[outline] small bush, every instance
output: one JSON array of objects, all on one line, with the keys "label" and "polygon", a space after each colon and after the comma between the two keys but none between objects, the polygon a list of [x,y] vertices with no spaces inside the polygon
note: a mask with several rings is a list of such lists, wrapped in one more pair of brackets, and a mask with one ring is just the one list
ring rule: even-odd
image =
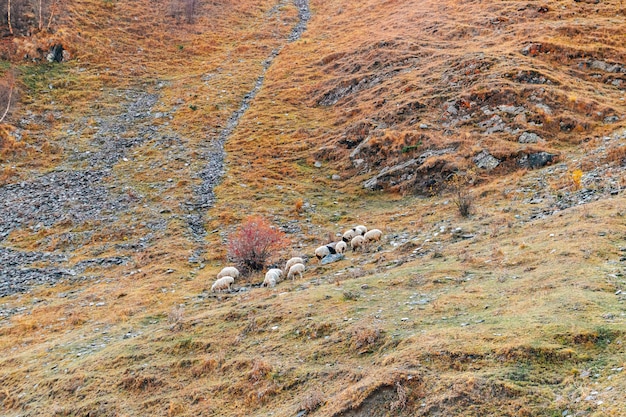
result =
[{"label": "small bush", "polygon": [[452,193],[452,199],[459,212],[462,217],[468,217],[471,215],[474,201],[474,196],[469,190],[472,180],[468,174],[458,175],[460,174],[455,174],[447,183],[448,189],[450,189]]},{"label": "small bush", "polygon": [[626,146],[619,146],[608,149],[606,159],[608,163],[616,163],[620,165],[626,164]]},{"label": "small bush", "polygon": [[275,249],[279,248],[285,240],[284,233],[272,227],[266,220],[259,216],[252,216],[245,219],[239,230],[230,238],[228,246],[228,255],[229,259],[237,264],[244,272],[257,271],[263,270],[267,261]]},{"label": "small bush", "polygon": [[348,290],[344,290],[346,291],[343,291],[343,299],[347,301],[352,301],[357,300],[360,296],[361,295],[357,292],[352,291]]},{"label": "small bush", "polygon": [[400,411],[405,409],[407,404],[407,397],[408,399],[407,391],[400,382],[396,382],[396,392],[398,396],[397,400],[391,402],[390,407],[390,411]]},{"label": "small bush", "polygon": [[576,169],[571,173],[571,177],[575,191],[580,189],[582,185],[581,183],[583,174],[582,170],[578,169]]},{"label": "small bush", "polygon": [[294,203],[294,211],[298,214],[302,212],[304,203],[302,199],[297,199]]},{"label": "small bush", "polygon": [[360,354],[368,352],[372,350],[382,339],[382,335],[380,330],[371,328],[358,328],[353,331],[350,344],[352,349],[359,351]]},{"label": "small bush", "polygon": [[299,411],[305,411],[306,413],[310,413],[314,411],[320,407],[324,402],[324,395],[321,390],[317,389],[312,390],[314,391],[309,392],[306,396],[301,402],[299,406]]}]

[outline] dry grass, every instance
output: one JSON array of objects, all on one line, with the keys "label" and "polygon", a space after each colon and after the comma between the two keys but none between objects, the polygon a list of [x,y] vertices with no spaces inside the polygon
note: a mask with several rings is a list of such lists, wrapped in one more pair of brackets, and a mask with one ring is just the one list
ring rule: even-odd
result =
[{"label": "dry grass", "polygon": [[[67,163],[65,148],[87,150],[99,114],[118,110],[119,103],[105,93],[128,87],[160,92],[157,110],[173,114],[165,131],[181,138],[180,144],[151,140],[130,150],[131,160],[115,164],[109,182],[133,208],[104,230],[98,223],[57,224],[48,229],[14,231],[4,244],[25,250],[54,251],[72,247],[72,263],[98,256],[126,256],[130,260],[120,267],[87,269],[85,281],[69,281],[0,300],[0,309],[25,308],[0,322],[0,413],[7,416],[64,415],[295,415],[300,409],[319,416],[389,415],[562,415],[564,410],[598,416],[623,414],[624,313],[618,292],[626,290],[620,262],[626,202],[621,194],[530,221],[538,179],[548,183],[545,199],[574,189],[569,170],[560,177],[517,168],[512,158],[529,149],[559,151],[571,169],[581,166],[570,159],[584,159],[577,146],[584,138],[608,133],[604,117],[623,113],[623,90],[614,84],[619,74],[585,66],[593,61],[624,62],[623,27],[615,0],[601,5],[544,1],[547,11],[526,2],[385,2],[311,1],[313,15],[303,39],[285,46],[266,75],[264,86],[227,144],[228,174],[217,189],[218,203],[207,215],[208,251],[201,265],[187,261],[195,248],[180,206],[193,192],[204,146],[218,134],[255,81],[270,51],[281,45],[297,16],[292,4],[284,3],[282,14],[269,14],[274,1],[202,2],[191,24],[146,1],[127,3],[85,0],[72,3],[58,34],[75,59],[63,66],[24,69],[25,105],[43,118],[34,120],[19,143],[8,126],[3,134],[0,181],[8,182]],[[280,225],[298,225],[292,245],[275,253],[280,260],[307,253],[334,234],[362,222],[386,231],[382,252],[349,253],[344,261],[324,267],[310,261],[303,281],[280,283],[276,289],[258,289],[217,296],[207,293],[215,274],[225,263],[224,243],[246,215],[259,214]],[[470,167],[467,157],[485,148],[503,161],[502,167],[475,180],[472,217],[460,217],[448,193],[425,199],[411,196],[425,184],[416,180],[414,188],[392,187],[388,194],[363,192],[360,183],[385,166],[416,157],[426,150],[452,147],[458,151],[426,160],[420,179]],[[481,107],[527,106],[525,117],[503,116],[512,127],[539,132],[546,142],[526,148],[504,131],[487,136],[476,126],[486,118]],[[619,176],[623,155],[617,146],[588,164],[608,161]],[[164,229],[155,234],[149,226],[152,206],[163,210]],[[83,136],[68,138],[62,129],[76,120],[87,125]],[[361,151],[365,165],[354,168],[348,154],[367,139]],[[452,127],[446,110],[450,104],[468,119]],[[166,173],[160,169],[170,150],[181,145],[181,159],[169,160]],[[156,236],[144,252],[128,249],[153,232]],[[67,233],[91,232],[82,242],[67,240]],[[527,81],[536,73],[552,82],[535,85]],[[474,238],[459,238],[449,232],[458,226]],[[599,392],[596,402],[585,401],[592,390]],[[587,140],[588,154],[601,144]]]}]

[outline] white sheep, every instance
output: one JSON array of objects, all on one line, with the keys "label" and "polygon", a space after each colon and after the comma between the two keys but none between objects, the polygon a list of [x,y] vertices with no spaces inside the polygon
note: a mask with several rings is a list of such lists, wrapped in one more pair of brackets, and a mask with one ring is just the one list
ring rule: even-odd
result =
[{"label": "white sheep", "polygon": [[[265,278],[262,284],[263,287],[275,287],[277,283],[279,280],[279,275],[276,271],[275,269],[271,269],[265,274]],[[281,273],[282,275],[282,271],[280,271]]]},{"label": "white sheep", "polygon": [[229,290],[230,292],[231,286],[234,282],[234,278],[230,276],[223,276],[215,281],[211,288],[211,292],[216,292],[224,290]]},{"label": "white sheep", "polygon": [[305,268],[304,264],[296,264],[292,266],[291,266],[288,274],[287,279],[291,278],[293,281],[295,278],[295,273],[299,274],[299,275],[302,280],[302,274],[305,270]]},{"label": "white sheep", "polygon": [[378,229],[373,229],[367,232],[366,232],[364,236],[363,236],[367,242],[378,241],[380,240],[382,236],[382,232]]},{"label": "white sheep", "polygon": [[342,239],[345,242],[350,242],[356,235],[357,233],[355,228],[348,230],[343,234]]},{"label": "white sheep", "polygon": [[276,268],[273,268],[268,270],[268,274],[270,272],[272,272],[277,275],[277,283],[283,276],[284,272],[280,269]]},{"label": "white sheep", "polygon": [[357,234],[364,235],[368,230],[366,226],[362,225],[359,225],[354,228]]},{"label": "white sheep", "polygon": [[351,241],[351,246],[353,251],[356,251],[357,248],[363,248],[365,243],[365,239],[363,236],[359,235],[356,235]]},{"label": "white sheep", "polygon": [[343,241],[338,241],[335,247],[335,249],[338,254],[342,254],[346,251],[347,247],[347,243]]},{"label": "white sheep", "polygon": [[335,254],[336,252],[334,248],[332,246],[328,245],[318,247],[315,251],[315,254],[317,258],[321,260],[322,259],[326,256],[330,254]]},{"label": "white sheep", "polygon": [[218,279],[223,277],[228,276],[235,278],[239,278],[240,274],[239,270],[237,268],[230,266],[231,267],[226,267],[221,270],[217,275]]},{"label": "white sheep", "polygon": [[285,273],[287,273],[289,271],[290,267],[298,263],[303,264],[306,262],[300,257],[293,257],[287,261],[285,268]]}]

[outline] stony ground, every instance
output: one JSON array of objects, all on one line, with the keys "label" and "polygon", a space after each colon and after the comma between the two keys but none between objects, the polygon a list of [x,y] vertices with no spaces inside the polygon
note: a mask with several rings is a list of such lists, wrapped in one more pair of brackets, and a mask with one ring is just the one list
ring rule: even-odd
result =
[{"label": "stony ground", "polygon": [[[63,279],[80,279],[88,267],[91,274],[98,268],[130,262],[133,255],[146,250],[157,239],[165,235],[171,213],[131,184],[116,171],[120,164],[136,164],[138,150],[149,146],[168,155],[161,165],[148,168],[174,171],[173,161],[186,160],[183,172],[172,172],[172,178],[194,180],[193,194],[179,204],[179,216],[184,218],[187,225],[190,244],[194,249],[189,262],[201,264],[205,250],[204,214],[215,202],[214,188],[224,174],[224,145],[262,86],[267,71],[281,50],[273,50],[264,62],[261,73],[217,137],[197,145],[196,162],[192,164],[190,153],[194,150],[188,138],[182,137],[168,126],[169,113],[154,110],[160,104],[159,89],[167,84],[147,85],[134,89],[105,91],[102,101],[120,104],[115,111],[98,111],[65,128],[64,146],[65,162],[50,172],[34,176],[30,179],[0,187],[0,265],[0,297],[27,290],[32,286],[46,283],[51,284]],[[141,218],[147,234],[134,233],[127,244],[117,246],[119,256],[97,256],[98,250],[77,257],[75,253],[99,231],[116,230],[123,218]],[[48,248],[52,239],[63,242],[61,249],[36,251],[12,246],[9,237],[12,232],[23,230],[33,234],[52,228],[62,229],[47,235],[39,245]],[[300,20],[293,28],[286,42],[297,41],[306,29],[310,14],[308,1],[296,0]],[[152,183],[153,192],[159,194],[173,186],[174,179],[168,178],[166,183]],[[99,252],[110,252],[110,246],[100,248]],[[24,120],[21,125],[28,125],[30,121]]]}]

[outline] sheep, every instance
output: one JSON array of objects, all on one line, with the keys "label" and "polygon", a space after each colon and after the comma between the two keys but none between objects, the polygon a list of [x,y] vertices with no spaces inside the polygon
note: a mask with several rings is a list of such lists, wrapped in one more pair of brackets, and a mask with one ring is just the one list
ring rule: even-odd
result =
[{"label": "sheep", "polygon": [[237,278],[241,275],[238,269],[234,267],[230,266],[231,267],[226,267],[221,270],[217,275],[218,279],[223,277],[228,276],[235,278]]},{"label": "sheep", "polygon": [[304,264],[296,264],[292,266],[291,266],[288,274],[287,279],[291,278],[293,281],[295,278],[295,273],[299,274],[301,279],[302,279],[302,272],[306,270]]},{"label": "sheep", "polygon": [[303,264],[306,262],[300,257],[293,257],[287,261],[284,272],[287,273],[292,265],[296,264],[298,263]]},{"label": "sheep", "polygon": [[321,246],[316,249],[315,252],[316,257],[321,260],[321,259],[330,254],[334,254],[337,252],[336,251],[333,247],[329,245],[324,245],[326,246]]},{"label": "sheep", "polygon": [[262,286],[267,287],[275,287],[277,283],[279,280],[280,275],[282,275],[282,271],[280,270],[274,269],[270,269],[270,270],[266,272],[264,282],[263,280]]},{"label": "sheep", "polygon": [[365,243],[365,239],[363,236],[359,235],[356,235],[351,241],[351,246],[353,251],[356,251],[357,248],[363,248]]},{"label": "sheep", "polygon": [[266,276],[262,284],[263,287],[267,287],[272,288],[276,286],[277,285],[277,281],[274,275],[270,275],[272,276]]},{"label": "sheep", "polygon": [[362,225],[359,225],[354,228],[355,232],[361,235],[365,235],[366,232],[367,234],[368,228]]},{"label": "sheep", "polygon": [[283,275],[284,274],[282,270],[277,268],[273,268],[268,270],[268,274],[270,272],[272,272],[277,275],[276,276],[277,282],[279,282]]},{"label": "sheep", "polygon": [[372,229],[364,234],[364,236],[363,236],[367,242],[375,241],[379,241],[380,240],[382,236],[382,232],[378,229]]},{"label": "sheep", "polygon": [[212,293],[213,292],[220,292],[223,290],[229,290],[230,292],[231,286],[234,282],[234,278],[230,276],[223,276],[215,281],[211,288]]},{"label": "sheep", "polygon": [[353,228],[343,233],[342,240],[347,243],[348,242],[350,242],[352,238],[356,236],[356,229]]},{"label": "sheep", "polygon": [[336,252],[339,254],[343,254],[347,248],[347,243],[343,241],[338,241],[335,247]]}]

